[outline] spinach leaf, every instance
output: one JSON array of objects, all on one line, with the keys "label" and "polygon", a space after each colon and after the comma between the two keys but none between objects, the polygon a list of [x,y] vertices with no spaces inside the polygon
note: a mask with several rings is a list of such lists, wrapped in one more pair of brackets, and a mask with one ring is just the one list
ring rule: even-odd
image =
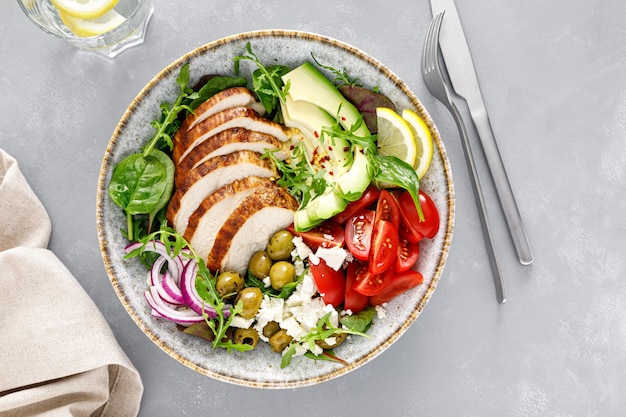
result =
[{"label": "spinach leaf", "polygon": [[161,151],[155,149],[149,156],[158,160],[162,164],[165,169],[165,179],[164,184],[165,186],[160,198],[149,213],[148,230],[150,231],[154,222],[154,220],[162,209],[167,205],[171,197],[173,189],[175,172],[175,167],[173,162],[170,157]]},{"label": "spinach leaf", "polygon": [[126,212],[128,227],[127,231],[129,240],[133,240],[133,234],[134,230],[132,216],[139,214],[149,214],[153,218],[167,202],[173,186],[173,169],[163,164],[160,159],[170,160],[168,156],[157,150],[152,152],[159,157],[149,155],[145,157],[140,153],[132,154],[125,158],[114,168],[108,190],[111,199]]},{"label": "spinach leaf", "polygon": [[195,110],[198,106],[216,94],[229,88],[246,86],[247,80],[243,77],[217,76],[211,76],[202,86],[197,92],[197,97],[190,100],[187,104],[190,108]]},{"label": "spinach leaf", "polygon": [[420,221],[424,221],[424,218],[419,201],[419,178],[415,170],[407,163],[394,156],[382,155],[368,153],[370,165],[370,175],[373,180],[378,183],[390,183],[408,191],[412,197],[417,209]]}]

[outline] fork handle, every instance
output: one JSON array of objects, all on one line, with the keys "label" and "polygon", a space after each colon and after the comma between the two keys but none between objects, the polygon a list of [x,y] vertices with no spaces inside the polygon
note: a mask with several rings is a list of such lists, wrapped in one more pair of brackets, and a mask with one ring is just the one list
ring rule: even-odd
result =
[{"label": "fork handle", "polygon": [[487,240],[486,246],[496,287],[496,294],[499,303],[506,302],[507,297],[505,284],[498,257],[495,250],[494,241],[488,219],[486,205],[483,194],[467,132],[463,119],[454,101],[449,99],[450,103],[449,109],[453,116],[461,137],[461,141],[466,161],[470,174],[474,196],[476,201],[479,212],[483,234]]}]

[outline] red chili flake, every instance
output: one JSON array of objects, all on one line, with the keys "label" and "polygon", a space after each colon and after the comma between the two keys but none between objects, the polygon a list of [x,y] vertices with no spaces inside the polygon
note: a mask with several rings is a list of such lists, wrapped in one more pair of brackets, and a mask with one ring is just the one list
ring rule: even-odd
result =
[{"label": "red chili flake", "polygon": [[332,146],[329,146],[328,149],[330,151],[334,150],[333,149]]},{"label": "red chili flake", "polygon": [[316,138],[319,138],[319,133],[316,131],[314,131],[314,134]]},{"label": "red chili flake", "polygon": [[341,119],[343,121],[347,120],[346,119],[346,118],[342,116]]},{"label": "red chili flake", "polygon": [[345,146],[343,150],[345,151],[343,152],[348,152],[350,148],[347,146]]}]

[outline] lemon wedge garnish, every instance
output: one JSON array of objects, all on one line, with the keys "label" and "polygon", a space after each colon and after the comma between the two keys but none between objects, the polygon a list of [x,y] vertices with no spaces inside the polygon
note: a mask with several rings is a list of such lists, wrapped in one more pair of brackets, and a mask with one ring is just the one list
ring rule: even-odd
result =
[{"label": "lemon wedge garnish", "polygon": [[394,156],[405,162],[411,166],[415,165],[417,154],[417,147],[413,132],[409,124],[400,115],[390,108],[380,107],[376,109],[378,128],[378,138],[377,140],[378,154],[383,155]]},{"label": "lemon wedge garnish", "polygon": [[409,125],[412,129],[416,145],[416,159],[413,166],[420,179],[425,175],[431,163],[433,155],[433,142],[431,133],[428,127],[422,118],[412,110],[407,109],[402,112],[402,117]]},{"label": "lemon wedge garnish", "polygon": [[66,26],[77,36],[84,37],[96,36],[113,30],[127,19],[114,10],[111,10],[101,16],[93,19],[83,19],[77,18],[60,13],[61,19]]},{"label": "lemon wedge garnish", "polygon": [[80,19],[94,19],[104,15],[115,7],[119,0],[51,0],[53,4],[59,12],[67,17],[72,17]]}]

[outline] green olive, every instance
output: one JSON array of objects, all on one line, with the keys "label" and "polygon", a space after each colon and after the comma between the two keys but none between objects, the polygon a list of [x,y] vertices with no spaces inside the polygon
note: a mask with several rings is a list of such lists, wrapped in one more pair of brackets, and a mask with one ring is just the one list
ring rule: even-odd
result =
[{"label": "green olive", "polygon": [[235,343],[240,344],[246,344],[252,346],[253,348],[257,345],[259,338],[258,332],[253,328],[241,329],[243,328],[237,328],[234,332],[233,339]]},{"label": "green olive", "polygon": [[292,250],[294,249],[293,239],[293,235],[289,231],[285,230],[280,230],[272,235],[269,242],[267,246],[267,252],[269,256],[272,260],[278,261],[290,259]]},{"label": "green olive", "polygon": [[270,269],[273,263],[271,259],[266,251],[257,251],[251,258],[249,264],[249,271],[256,277],[262,279],[266,278],[269,274]]},{"label": "green olive", "polygon": [[292,337],[288,335],[286,329],[281,329],[272,335],[269,339],[269,343],[272,351],[277,352],[281,352],[290,344],[293,339]]},{"label": "green olive", "polygon": [[223,272],[218,275],[216,283],[216,289],[218,293],[221,297],[225,297],[240,292],[244,287],[244,280],[242,276],[236,272],[228,271],[227,272]]},{"label": "green olive", "polygon": [[315,343],[324,349],[332,349],[338,346],[346,340],[348,334],[346,333],[337,333],[332,336],[330,336],[335,338],[335,342],[331,344],[325,342],[327,341],[323,340],[319,340]]},{"label": "green olive", "polygon": [[274,334],[280,330],[280,327],[278,323],[274,321],[271,321],[266,324],[263,328],[263,335],[268,338],[269,338],[274,335]]},{"label": "green olive", "polygon": [[240,301],[242,302],[243,308],[239,315],[245,319],[249,319],[254,318],[258,311],[263,300],[263,296],[262,292],[259,288],[255,287],[247,287],[239,292],[235,301],[235,305]]},{"label": "green olive", "polygon": [[295,281],[296,275],[295,266],[287,261],[279,261],[272,266],[269,273],[272,288],[276,290],[280,290],[284,286]]}]

